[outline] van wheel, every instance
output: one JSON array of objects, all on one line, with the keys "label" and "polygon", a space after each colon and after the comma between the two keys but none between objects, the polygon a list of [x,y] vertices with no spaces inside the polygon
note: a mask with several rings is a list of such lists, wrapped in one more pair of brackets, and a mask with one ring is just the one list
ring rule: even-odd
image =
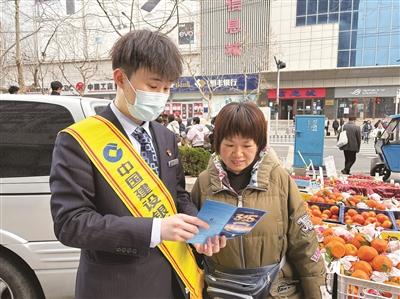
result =
[{"label": "van wheel", "polygon": [[45,299],[41,290],[38,286],[33,273],[29,273],[24,265],[13,259],[7,256],[0,255],[0,299],[21,299],[25,298],[40,299]]}]

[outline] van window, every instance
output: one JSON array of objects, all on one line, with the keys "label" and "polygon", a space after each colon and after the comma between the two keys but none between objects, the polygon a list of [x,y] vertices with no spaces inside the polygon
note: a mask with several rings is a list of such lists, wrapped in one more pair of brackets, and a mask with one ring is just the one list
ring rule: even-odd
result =
[{"label": "van window", "polygon": [[56,136],[59,131],[74,123],[74,120],[71,114],[65,107],[58,105],[46,103],[15,101],[0,101],[0,177],[48,176],[50,172],[52,153]]}]

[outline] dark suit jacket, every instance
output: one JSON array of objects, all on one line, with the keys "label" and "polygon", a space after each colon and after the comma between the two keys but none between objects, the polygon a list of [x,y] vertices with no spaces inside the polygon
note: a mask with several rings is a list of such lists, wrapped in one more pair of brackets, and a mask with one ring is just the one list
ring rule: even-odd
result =
[{"label": "dark suit jacket", "polygon": [[[152,225],[152,218],[134,218],[103,177],[89,159],[75,139],[66,133],[60,133],[56,140],[50,177],[51,199],[51,209],[56,237],[66,246],[82,248],[76,283],[76,298],[113,298],[184,298],[176,279],[176,275],[169,263],[157,248],[150,248]],[[185,189],[185,178],[181,164],[169,167],[168,161],[178,158],[178,150],[174,134],[156,122],[151,122],[150,127],[153,137],[153,141],[158,157],[161,181],[162,180],[174,199],[179,212],[194,215],[198,212]],[[111,121],[121,132],[126,133],[109,106],[101,115]]]}]

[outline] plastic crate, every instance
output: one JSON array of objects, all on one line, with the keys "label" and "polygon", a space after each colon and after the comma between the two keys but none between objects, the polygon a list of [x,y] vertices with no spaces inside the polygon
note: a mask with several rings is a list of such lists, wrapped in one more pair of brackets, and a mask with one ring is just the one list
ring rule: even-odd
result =
[{"label": "plastic crate", "polygon": [[344,206],[341,204],[331,204],[321,203],[317,202],[307,201],[307,205],[308,204],[310,208],[312,205],[316,205],[320,207],[321,212],[326,209],[330,209],[333,206],[337,206],[339,209],[338,219],[337,221],[329,219],[326,219],[322,221],[332,223],[339,224],[343,224],[344,222]]},{"label": "plastic crate", "polygon": [[380,214],[379,213],[387,215],[392,223],[392,228],[385,228],[385,230],[393,230],[397,231],[398,229],[395,222],[395,217],[392,211],[386,211],[369,209],[365,209],[354,207],[345,207],[344,210],[343,220],[344,222],[344,217],[346,212],[350,209],[354,209],[358,211],[361,215],[362,212],[375,212],[376,214]]},{"label": "plastic crate", "polygon": [[[335,280],[337,277],[337,296],[333,296],[333,298],[344,299],[362,299],[387,299],[389,298],[396,299],[400,298],[400,286],[389,285],[387,284],[364,280],[340,274],[335,274]],[[388,295],[391,294],[391,297]]]}]

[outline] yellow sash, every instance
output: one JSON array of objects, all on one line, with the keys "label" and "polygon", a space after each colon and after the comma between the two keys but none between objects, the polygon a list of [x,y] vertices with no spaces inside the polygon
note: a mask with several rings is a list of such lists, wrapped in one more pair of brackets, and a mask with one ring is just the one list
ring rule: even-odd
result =
[{"label": "yellow sash", "polygon": [[[126,137],[108,120],[96,115],[75,124],[63,130],[75,138],[93,163],[134,217],[147,217],[164,218],[177,213],[173,198],[163,183],[133,147]],[[190,298],[202,298],[203,278],[203,273],[198,267],[191,249],[186,243],[180,242],[164,241],[157,246],[161,251],[177,273],[190,293]]]}]

